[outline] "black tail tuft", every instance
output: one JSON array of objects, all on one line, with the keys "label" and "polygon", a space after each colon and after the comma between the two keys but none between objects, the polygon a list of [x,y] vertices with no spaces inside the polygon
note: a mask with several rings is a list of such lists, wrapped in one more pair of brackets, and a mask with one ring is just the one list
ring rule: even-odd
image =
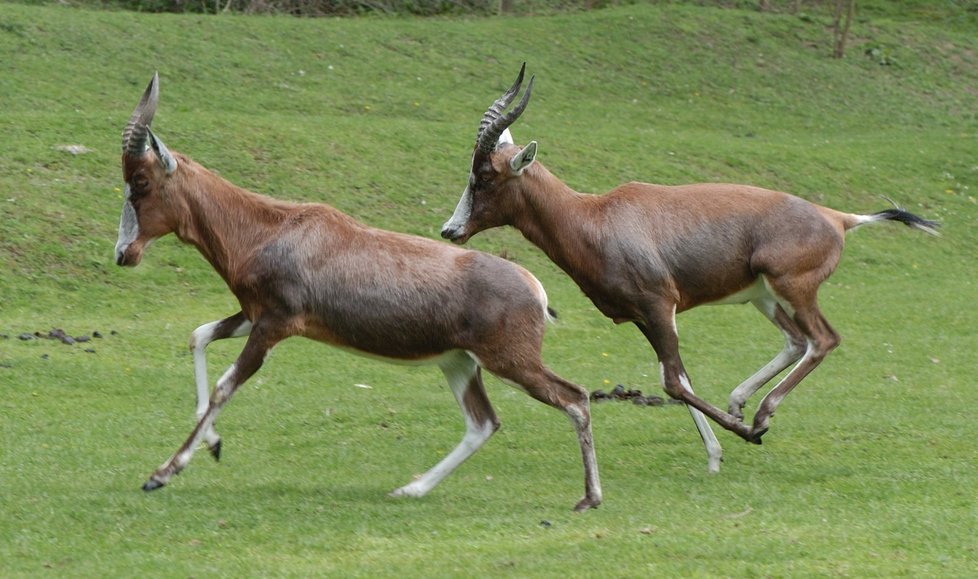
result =
[{"label": "black tail tuft", "polygon": [[938,230],[940,226],[939,222],[924,219],[900,208],[894,208],[874,213],[872,216],[877,220],[893,220],[904,224],[912,228],[920,230],[932,235],[939,235]]},{"label": "black tail tuft", "polygon": [[547,305],[547,312],[550,316],[552,319],[556,320],[558,317],[557,311]]}]

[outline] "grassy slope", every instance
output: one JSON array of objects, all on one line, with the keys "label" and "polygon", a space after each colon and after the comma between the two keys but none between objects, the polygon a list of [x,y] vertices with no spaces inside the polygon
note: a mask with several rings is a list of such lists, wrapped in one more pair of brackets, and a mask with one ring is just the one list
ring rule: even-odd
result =
[{"label": "grassy slope", "polygon": [[[573,573],[744,575],[822,574],[975,574],[975,430],[966,410],[974,407],[974,257],[978,248],[975,163],[978,44],[968,31],[875,19],[856,27],[849,59],[831,61],[824,24],[786,16],[678,7],[637,7],[550,18],[434,21],[175,17],[0,5],[0,127],[4,151],[0,159],[0,329],[0,367],[0,575],[35,575],[50,567],[74,575],[382,574]],[[156,243],[138,270],[117,270],[110,260],[121,196],[118,163],[119,133],[153,70],[160,70],[163,96],[155,127],[165,142],[244,186],[286,198],[326,201],[375,225],[434,237],[458,199],[478,118],[524,60],[538,77],[534,102],[515,130],[517,140],[537,139],[542,161],[579,191],[601,191],[630,178],[672,183],[705,180],[740,181],[784,189],[831,206],[867,212],[883,207],[882,193],[946,224],[944,237],[934,241],[893,226],[858,231],[821,301],[847,342],[786,402],[762,448],[747,447],[727,434],[724,473],[708,478],[696,433],[681,407],[595,406],[595,428],[607,505],[580,517],[568,512],[580,487],[580,469],[571,431],[562,417],[495,382],[489,386],[505,427],[481,453],[423,501],[394,501],[383,495],[452,447],[461,432],[456,408],[436,371],[380,365],[301,341],[285,343],[221,417],[227,458],[216,466],[203,455],[168,489],[144,497],[137,486],[189,431],[192,393],[186,338],[196,325],[234,312],[234,301],[196,253],[167,238]],[[546,358],[558,372],[592,389],[609,382],[656,390],[651,353],[632,328],[612,328],[559,272],[512,231],[492,231],[471,242],[474,247],[505,252],[540,275],[562,320],[548,335]],[[680,320],[685,359],[699,391],[716,402],[781,345],[777,334],[746,307],[693,311]],[[54,326],[76,333],[119,331],[95,344],[95,355],[47,341],[20,342],[14,335]],[[213,374],[233,359],[241,342],[211,346]],[[898,65],[885,68],[860,55],[867,47],[883,47]],[[92,151],[75,157],[57,148],[80,143]]]}]

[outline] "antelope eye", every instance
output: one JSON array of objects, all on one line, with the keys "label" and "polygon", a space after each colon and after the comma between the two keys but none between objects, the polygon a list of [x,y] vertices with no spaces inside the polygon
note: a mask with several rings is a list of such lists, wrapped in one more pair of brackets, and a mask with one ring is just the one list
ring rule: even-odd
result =
[{"label": "antelope eye", "polygon": [[134,177],[129,185],[129,188],[132,196],[141,196],[147,193],[149,186],[149,180],[143,177]]},{"label": "antelope eye", "polygon": [[493,176],[493,171],[488,168],[481,168],[477,171],[475,176],[478,183],[486,183],[492,180]]}]

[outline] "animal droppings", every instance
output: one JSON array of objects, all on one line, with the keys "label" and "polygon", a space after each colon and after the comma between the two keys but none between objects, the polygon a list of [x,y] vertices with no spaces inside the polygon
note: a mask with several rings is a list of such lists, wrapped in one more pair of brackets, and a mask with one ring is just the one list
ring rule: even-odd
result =
[{"label": "animal droppings", "polygon": [[643,395],[640,389],[627,389],[621,384],[617,384],[610,394],[600,389],[596,390],[591,393],[590,398],[593,402],[616,401],[624,401],[631,400],[635,405],[642,406],[662,406],[666,404],[677,404],[682,402],[671,399],[667,400],[655,395]]},{"label": "animal droppings", "polygon": [[[67,345],[71,346],[77,343],[82,344],[90,342],[94,338],[103,338],[103,334],[98,331],[93,331],[90,335],[86,334],[75,336],[70,335],[64,330],[60,328],[53,328],[46,332],[39,331],[31,332],[18,333],[17,338],[22,341],[30,341],[40,339],[51,340],[55,340]],[[90,347],[83,350],[87,353],[97,353],[94,349]],[[117,335],[117,332],[113,330],[110,335]],[[44,354],[42,358],[47,359],[48,355]]]}]

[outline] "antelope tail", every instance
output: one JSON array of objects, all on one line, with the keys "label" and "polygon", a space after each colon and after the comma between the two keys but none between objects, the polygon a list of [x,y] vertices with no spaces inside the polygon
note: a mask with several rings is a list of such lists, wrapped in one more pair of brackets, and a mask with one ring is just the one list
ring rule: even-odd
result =
[{"label": "antelope tail", "polygon": [[938,229],[941,225],[939,222],[928,220],[907,211],[894,203],[894,208],[888,209],[867,215],[852,215],[846,220],[845,225],[846,230],[852,229],[865,224],[883,221],[895,221],[903,224],[913,229],[916,229],[935,236],[939,235]]}]

